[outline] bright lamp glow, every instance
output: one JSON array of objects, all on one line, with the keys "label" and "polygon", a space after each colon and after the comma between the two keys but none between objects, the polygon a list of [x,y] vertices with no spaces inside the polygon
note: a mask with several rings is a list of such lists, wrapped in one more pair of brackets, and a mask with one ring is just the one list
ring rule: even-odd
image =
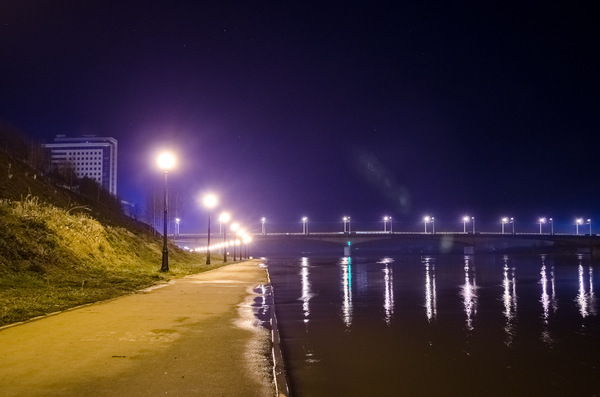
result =
[{"label": "bright lamp glow", "polygon": [[175,159],[174,155],[168,152],[163,152],[158,156],[157,161],[159,168],[166,171],[173,168],[175,164]]},{"label": "bright lamp glow", "polygon": [[229,213],[225,212],[224,212],[220,214],[219,219],[220,222],[225,223],[229,222],[231,218]]},{"label": "bright lamp glow", "polygon": [[469,222],[470,218],[469,216],[464,216],[463,219],[464,222]]},{"label": "bright lamp glow", "polygon": [[216,195],[212,194],[208,194],[204,196],[203,201],[204,206],[210,209],[210,208],[214,208],[217,204],[218,203],[218,199]]},{"label": "bright lamp glow", "polygon": [[237,222],[235,222],[231,224],[231,230],[235,232],[236,231],[238,230],[240,226],[239,225]]}]

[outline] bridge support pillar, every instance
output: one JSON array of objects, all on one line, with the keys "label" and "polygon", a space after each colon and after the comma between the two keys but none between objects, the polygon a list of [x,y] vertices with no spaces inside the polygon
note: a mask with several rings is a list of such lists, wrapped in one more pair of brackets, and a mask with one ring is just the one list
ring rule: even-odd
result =
[{"label": "bridge support pillar", "polygon": [[472,245],[467,245],[465,246],[464,247],[464,255],[473,255],[475,252],[475,247]]}]

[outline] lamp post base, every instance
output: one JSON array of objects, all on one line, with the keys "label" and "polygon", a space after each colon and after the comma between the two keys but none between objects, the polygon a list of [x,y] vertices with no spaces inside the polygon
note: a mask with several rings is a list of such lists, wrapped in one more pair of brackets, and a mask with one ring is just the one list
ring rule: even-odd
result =
[{"label": "lamp post base", "polygon": [[167,272],[169,271],[168,258],[168,251],[164,250],[163,251],[162,258],[162,262],[161,271],[163,272]]}]

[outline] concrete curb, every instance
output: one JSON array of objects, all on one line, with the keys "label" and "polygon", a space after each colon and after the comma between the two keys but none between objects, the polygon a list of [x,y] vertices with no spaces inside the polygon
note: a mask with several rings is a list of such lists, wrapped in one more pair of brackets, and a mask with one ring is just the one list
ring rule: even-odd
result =
[{"label": "concrete curb", "polygon": [[276,394],[279,397],[291,397],[292,395],[290,390],[288,377],[285,368],[278,325],[275,310],[274,293],[267,266],[265,269],[267,274],[268,284],[266,287],[266,294],[268,305],[270,309],[270,319],[272,342],[273,371]]}]

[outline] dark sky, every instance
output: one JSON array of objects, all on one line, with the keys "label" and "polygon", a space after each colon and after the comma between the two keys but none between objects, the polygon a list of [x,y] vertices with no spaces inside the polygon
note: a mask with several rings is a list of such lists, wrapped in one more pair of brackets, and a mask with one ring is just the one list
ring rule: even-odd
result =
[{"label": "dark sky", "polygon": [[452,227],[463,228],[459,220],[465,212],[491,224],[506,214],[534,227],[539,216],[551,216],[572,228],[574,216],[600,218],[598,166],[599,130],[599,16],[588,2],[511,2],[507,1],[441,2],[413,2],[199,1],[4,1],[0,2],[0,118],[47,142],[57,134],[113,136],[119,140],[119,196],[142,205],[162,176],[154,167],[154,151],[163,146],[178,151],[179,167],[170,174],[173,192],[180,197],[179,214],[184,232],[203,225],[206,213],[195,200],[202,192],[214,191],[236,218],[255,223],[264,215],[273,223],[293,224],[306,214],[316,224],[336,223],[347,214],[359,225],[390,214],[408,229],[417,227],[426,212]]}]

